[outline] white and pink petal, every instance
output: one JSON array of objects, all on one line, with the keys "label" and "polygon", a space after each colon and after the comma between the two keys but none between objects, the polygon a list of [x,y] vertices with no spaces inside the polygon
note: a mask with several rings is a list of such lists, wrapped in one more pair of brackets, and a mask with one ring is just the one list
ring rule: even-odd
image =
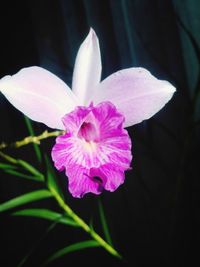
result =
[{"label": "white and pink petal", "polygon": [[97,104],[103,101],[111,101],[117,108],[125,117],[125,127],[131,126],[144,120],[148,119],[160,110],[171,98],[176,90],[173,85],[166,81],[160,80],[154,77],[150,72],[143,68],[129,68],[117,72],[111,75],[101,82],[94,92],[93,96],[93,100],[95,104]]},{"label": "white and pink petal", "polygon": [[40,67],[31,67],[25,68],[21,70],[13,76],[6,76],[0,80],[0,90],[12,105],[16,108],[22,112],[31,119],[45,124],[51,128],[60,129],[65,129],[61,119],[64,115],[74,109],[79,103],[77,98],[66,84],[60,79],[56,76],[50,72]]},{"label": "white and pink petal", "polygon": [[92,94],[94,89],[98,84],[100,82],[101,76],[102,65],[101,64],[101,57],[98,38],[96,34],[92,28],[91,28],[88,35],[81,45],[78,52],[76,57],[73,75],[72,80],[72,89],[75,94],[80,100],[82,105],[87,105],[90,103]]}]

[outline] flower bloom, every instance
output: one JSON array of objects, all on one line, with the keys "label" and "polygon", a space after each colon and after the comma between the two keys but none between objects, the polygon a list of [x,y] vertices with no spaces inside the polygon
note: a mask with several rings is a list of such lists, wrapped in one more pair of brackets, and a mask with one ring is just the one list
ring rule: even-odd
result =
[{"label": "flower bloom", "polygon": [[118,186],[124,182],[124,171],[129,169],[132,156],[131,153],[131,141],[126,130],[123,128],[124,116],[118,112],[115,106],[109,102],[102,102],[96,106],[91,105],[88,107],[78,107],[70,113],[64,116],[63,123],[66,127],[67,133],[58,137],[52,151],[52,157],[58,170],[64,169],[69,180],[69,189],[73,196],[79,197],[88,192],[92,192],[96,194],[100,194],[103,188],[110,191],[114,191]]},{"label": "flower bloom", "polygon": [[176,89],[166,81],[160,81],[143,68],[130,68],[119,71],[111,75],[101,82],[101,58],[98,39],[94,31],[91,29],[88,35],[80,47],[76,58],[72,82],[72,90],[61,80],[56,76],[50,72],[40,67],[31,67],[22,69],[16,75],[3,77],[0,82],[0,90],[8,100],[13,105],[31,119],[45,124],[51,128],[65,130],[66,133],[56,138],[56,143],[52,150],[52,156],[55,166],[59,171],[64,170],[68,179],[69,190],[74,197],[81,197],[85,194],[90,192],[96,194],[100,194],[103,189],[110,191],[116,190],[124,181],[124,172],[129,169],[132,157],[131,152],[131,141],[126,130],[123,128],[133,125],[151,117],[163,107],[171,98]]}]

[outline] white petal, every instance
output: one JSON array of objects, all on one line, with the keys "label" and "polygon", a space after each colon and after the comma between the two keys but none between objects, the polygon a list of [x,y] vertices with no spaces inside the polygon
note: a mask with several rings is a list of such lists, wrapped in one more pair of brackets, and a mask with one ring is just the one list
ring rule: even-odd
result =
[{"label": "white petal", "polygon": [[50,72],[42,68],[38,67],[29,67],[21,70],[16,74],[12,76],[6,76],[0,80],[0,90],[12,105],[18,109],[31,119],[36,121],[41,122],[52,128],[60,129],[64,129],[61,119],[64,115],[73,110],[77,104],[76,98],[73,94],[69,87],[61,80],[56,76]]},{"label": "white petal", "polygon": [[72,83],[72,89],[75,94],[80,100],[83,105],[88,105],[91,99],[91,95],[96,85],[100,82],[102,65],[101,67],[101,58],[98,38],[97,37],[93,29],[91,29],[88,35],[80,47],[76,58],[73,76]]},{"label": "white petal", "polygon": [[97,87],[93,96],[93,100],[95,104],[104,101],[111,101],[125,117],[125,127],[131,126],[144,120],[148,119],[160,110],[171,98],[176,90],[175,87],[168,82],[167,81],[159,80],[153,76],[150,72],[142,68],[130,68],[122,70],[111,75],[101,82],[98,87]]}]

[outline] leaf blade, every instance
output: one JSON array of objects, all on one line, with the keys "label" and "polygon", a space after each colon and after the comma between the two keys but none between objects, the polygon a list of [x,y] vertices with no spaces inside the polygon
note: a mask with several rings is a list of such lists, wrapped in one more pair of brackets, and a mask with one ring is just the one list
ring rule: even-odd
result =
[{"label": "leaf blade", "polygon": [[45,153],[45,158],[47,173],[47,183],[48,187],[50,190],[51,192],[51,189],[55,190],[59,195],[63,200],[64,198],[64,197],[60,187],[59,186],[57,181],[56,176],[54,169],[53,169],[49,159],[47,155]]},{"label": "leaf blade", "polygon": [[44,181],[44,175],[40,172],[34,167],[30,164],[27,162],[23,160],[19,159],[18,162],[22,167],[34,175],[35,175],[41,178],[42,181]]},{"label": "leaf blade", "polygon": [[12,175],[27,179],[31,180],[38,181],[42,182],[43,180],[42,181],[41,177],[36,176],[32,176],[22,173],[18,171],[16,171],[12,169],[5,169],[4,172],[9,174]]},{"label": "leaf blade", "polygon": [[72,226],[78,227],[79,225],[75,222],[72,219],[68,218],[62,214],[56,212],[48,209],[44,209],[34,208],[32,209],[26,209],[17,211],[13,213],[12,214],[12,215],[17,216],[27,216],[41,218],[52,221],[57,221],[55,222],[60,223]]},{"label": "leaf blade", "polygon": [[0,156],[4,159],[10,163],[14,164],[15,166],[16,164],[16,169],[18,165],[19,166],[26,170],[32,174],[39,177],[44,181],[44,175],[33,166],[29,163],[26,161],[20,159],[16,159],[0,151]]},{"label": "leaf blade", "polygon": [[69,253],[73,252],[87,248],[98,247],[100,246],[98,242],[94,240],[86,240],[88,241],[83,241],[75,243],[71,245],[69,245],[57,251],[51,256],[50,256],[44,264],[44,266],[45,266],[51,262]]},{"label": "leaf blade", "polygon": [[50,191],[42,189],[38,190],[24,194],[9,200],[5,202],[0,204],[0,212],[1,212],[17,207],[31,202],[36,201],[47,198],[52,197],[52,195]]},{"label": "leaf blade", "polygon": [[109,230],[107,222],[104,211],[102,203],[100,199],[98,199],[98,205],[100,218],[102,226],[106,241],[112,246],[113,246],[113,244]]},{"label": "leaf blade", "polygon": [[5,163],[0,163],[0,169],[17,169],[17,167],[13,165]]}]

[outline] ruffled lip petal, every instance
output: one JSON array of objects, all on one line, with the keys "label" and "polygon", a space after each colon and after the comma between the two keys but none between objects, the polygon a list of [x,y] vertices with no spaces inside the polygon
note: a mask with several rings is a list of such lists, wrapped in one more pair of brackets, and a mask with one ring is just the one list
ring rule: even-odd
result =
[{"label": "ruffled lip petal", "polygon": [[68,185],[70,193],[71,193],[73,197],[81,198],[82,197],[86,194],[88,193],[92,193],[96,195],[102,194],[103,188],[100,182],[89,175],[89,170],[78,165],[74,165],[72,166],[67,168],[65,172],[69,179],[69,185]]},{"label": "ruffled lip petal", "polygon": [[112,192],[116,190],[119,186],[123,184],[125,179],[124,170],[118,168],[116,165],[112,164],[106,164],[104,165],[103,165],[99,168],[91,168],[90,171],[90,176],[93,177],[100,177],[98,178],[102,181],[102,185],[105,190]]},{"label": "ruffled lip petal", "polygon": [[[72,112],[64,117],[64,121],[70,131],[68,133],[56,138],[56,143],[52,150],[52,158],[57,169],[61,170],[65,169],[65,173],[69,181],[69,190],[74,197],[81,197],[90,192],[94,194],[100,194],[104,189],[112,192],[118,188],[124,181],[124,172],[130,168],[130,163],[132,159],[131,150],[131,141],[126,130],[123,127],[124,118],[116,109],[114,105],[109,102],[103,102],[96,106],[84,107],[78,107]],[[83,126],[86,120],[93,125],[91,127],[87,125],[87,126],[80,135],[81,123]],[[95,131],[93,126],[96,126]],[[99,136],[97,139],[95,135]]]}]

